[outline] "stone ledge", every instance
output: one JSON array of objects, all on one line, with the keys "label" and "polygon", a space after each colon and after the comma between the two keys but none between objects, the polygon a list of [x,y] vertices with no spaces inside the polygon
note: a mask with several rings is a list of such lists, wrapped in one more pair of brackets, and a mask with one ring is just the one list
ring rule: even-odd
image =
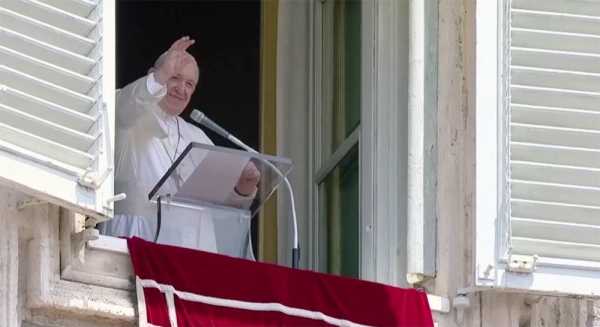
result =
[{"label": "stone ledge", "polygon": [[80,283],[127,291],[135,291],[135,277],[132,264],[128,252],[123,252],[121,248],[124,242],[126,250],[126,244],[125,240],[111,237],[101,236],[99,240],[89,242],[85,247],[82,255],[75,259],[62,270],[61,275],[61,279]]},{"label": "stone ledge", "polygon": [[112,321],[126,323],[135,323],[137,320],[136,296],[135,292],[131,292],[103,287],[62,280],[57,276],[56,278],[48,283],[46,288],[43,293],[36,296],[29,296],[26,305],[27,308],[37,315],[44,313],[74,316],[78,316],[86,319],[101,318],[109,319]]}]

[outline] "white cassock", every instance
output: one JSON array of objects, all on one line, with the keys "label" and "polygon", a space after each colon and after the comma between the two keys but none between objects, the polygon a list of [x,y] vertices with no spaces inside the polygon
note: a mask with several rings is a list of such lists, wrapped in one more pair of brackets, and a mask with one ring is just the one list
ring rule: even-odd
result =
[{"label": "white cassock", "polygon": [[[116,93],[116,113],[115,194],[126,193],[126,200],[115,202],[115,214],[112,220],[100,224],[99,229],[101,234],[118,237],[131,237],[135,236],[152,241],[156,232],[156,205],[148,201],[148,195],[161,178],[190,142],[213,144],[203,131],[179,117],[166,114],[157,104],[166,94],[166,87],[155,82],[152,73],[128,85]],[[182,211],[170,206],[170,210],[162,209],[161,230],[157,243],[179,246],[213,252],[222,252],[219,248],[231,248],[227,243],[227,237],[232,237],[225,226],[214,228],[221,223],[215,221],[210,213],[187,210]],[[240,196],[233,190],[225,204],[240,208],[249,208],[256,193],[256,188],[254,193],[247,197]],[[194,161],[193,156],[187,156],[180,166],[178,173],[184,181],[199,163]],[[247,250],[239,256],[254,260],[249,239],[244,236],[243,240],[232,240],[228,243],[241,243]],[[175,181],[168,179],[166,187],[175,188]],[[219,234],[219,228],[225,232]],[[233,252],[239,252],[236,248]]]}]

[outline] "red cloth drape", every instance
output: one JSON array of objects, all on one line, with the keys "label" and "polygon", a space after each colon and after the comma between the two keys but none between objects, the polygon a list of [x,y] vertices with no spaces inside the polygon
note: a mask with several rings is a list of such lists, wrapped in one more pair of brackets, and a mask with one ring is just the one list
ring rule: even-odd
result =
[{"label": "red cloth drape", "polygon": [[256,262],[189,249],[152,243],[138,238],[130,238],[128,243],[133,265],[139,284],[143,286],[143,295],[138,290],[138,297],[145,308],[148,323],[158,326],[301,326],[380,326],[433,327],[433,321],[426,294],[414,289],[403,289],[376,283]]}]

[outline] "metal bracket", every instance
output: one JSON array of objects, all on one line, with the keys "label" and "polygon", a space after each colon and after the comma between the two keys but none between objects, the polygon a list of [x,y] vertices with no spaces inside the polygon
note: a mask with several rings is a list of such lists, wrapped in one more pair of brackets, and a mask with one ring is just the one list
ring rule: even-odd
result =
[{"label": "metal bracket", "polygon": [[85,223],[85,228],[95,228],[98,222],[96,218],[92,217],[86,216]]},{"label": "metal bracket", "polygon": [[111,203],[124,200],[126,199],[126,195],[125,193],[121,193],[116,195],[115,195],[112,197],[108,198],[105,202],[104,207],[108,208],[109,207]]},{"label": "metal bracket", "polygon": [[77,179],[77,182],[81,185],[85,187],[91,188],[96,190],[100,188],[108,176],[113,170],[114,169],[113,167],[109,167],[107,168],[99,179],[92,176],[91,175],[88,179],[88,175],[93,171],[90,167],[87,167],[85,173]]},{"label": "metal bracket", "polygon": [[482,280],[487,280],[494,281],[495,279],[495,266],[492,264],[488,264],[485,268],[481,266],[477,266],[478,272],[478,278]]},{"label": "metal bracket", "polygon": [[79,254],[87,242],[99,239],[99,231],[92,227],[87,227],[82,231],[77,233],[71,234],[71,241],[72,257],[79,259]]},{"label": "metal bracket", "polygon": [[469,288],[461,288],[457,290],[457,295],[452,301],[452,306],[456,311],[456,322],[460,325],[462,325],[464,318],[464,311],[469,309],[471,305],[469,297],[468,298],[469,292]]},{"label": "metal bracket", "polygon": [[409,283],[413,285],[418,285],[424,281],[425,280],[425,276],[422,274],[415,273],[411,273],[406,275],[406,278]]},{"label": "metal bracket", "polygon": [[536,269],[536,265],[539,258],[538,255],[529,256],[527,255],[517,255],[511,254],[507,264],[506,271],[512,272],[523,273],[527,273],[532,274]]},{"label": "metal bracket", "polygon": [[17,207],[18,210],[22,210],[28,207],[33,206],[45,204],[49,203],[46,201],[35,198],[30,198],[28,199],[23,201],[18,204]]}]

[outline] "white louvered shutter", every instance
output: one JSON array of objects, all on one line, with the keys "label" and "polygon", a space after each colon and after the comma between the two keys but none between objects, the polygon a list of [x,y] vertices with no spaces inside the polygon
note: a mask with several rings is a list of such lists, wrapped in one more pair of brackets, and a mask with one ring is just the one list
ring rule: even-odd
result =
[{"label": "white louvered shutter", "polygon": [[112,216],[112,205],[113,187],[112,166],[114,134],[114,77],[115,19],[114,0],[0,0],[0,182],[39,198],[103,220]]},{"label": "white louvered shutter", "polygon": [[554,261],[567,266],[600,266],[600,0],[512,0],[510,8],[510,36],[508,40],[510,64],[510,100],[510,214],[509,243],[512,247],[512,255],[538,255],[541,261],[550,262]]}]

